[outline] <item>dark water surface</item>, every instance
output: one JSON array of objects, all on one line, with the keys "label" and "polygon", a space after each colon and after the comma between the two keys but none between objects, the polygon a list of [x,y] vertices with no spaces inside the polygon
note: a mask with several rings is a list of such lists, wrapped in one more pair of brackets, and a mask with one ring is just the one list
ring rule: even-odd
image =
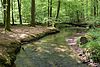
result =
[{"label": "dark water surface", "polygon": [[35,42],[22,46],[23,48],[17,56],[15,63],[16,63],[16,67],[88,67],[87,65],[80,63],[77,62],[77,59],[67,45],[67,42],[64,40],[67,38],[71,36],[71,35],[76,33],[76,30],[74,29],[62,29],[62,31],[60,33],[52,35],[47,36]]}]

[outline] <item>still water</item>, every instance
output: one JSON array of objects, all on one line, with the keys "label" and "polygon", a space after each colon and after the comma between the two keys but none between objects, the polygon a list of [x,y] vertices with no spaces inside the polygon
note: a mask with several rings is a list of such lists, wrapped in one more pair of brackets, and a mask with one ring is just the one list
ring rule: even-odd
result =
[{"label": "still water", "polygon": [[16,66],[17,67],[88,67],[87,65],[80,63],[77,62],[77,59],[69,48],[66,41],[64,40],[77,32],[76,31],[75,29],[62,29],[60,33],[55,34],[47,36],[35,42],[30,43],[26,45],[23,45],[21,50],[19,54],[18,54],[15,62]]}]

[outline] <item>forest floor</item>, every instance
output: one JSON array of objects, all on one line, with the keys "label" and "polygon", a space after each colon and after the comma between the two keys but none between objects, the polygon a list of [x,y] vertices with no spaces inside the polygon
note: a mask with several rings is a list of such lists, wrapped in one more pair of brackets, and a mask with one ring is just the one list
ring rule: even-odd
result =
[{"label": "forest floor", "polygon": [[38,26],[34,27],[22,26],[14,26],[10,29],[13,30],[11,32],[7,31],[5,32],[4,28],[0,28],[0,45],[6,44],[10,44],[11,42],[20,41],[25,38],[30,37],[28,35],[36,37],[37,35],[42,33],[49,32],[50,29],[52,29],[52,27],[46,27]]},{"label": "forest floor", "polygon": [[[18,48],[21,49],[19,48],[25,41],[25,43],[30,41],[31,40],[35,40],[40,38],[48,34],[57,32],[58,30],[56,28],[50,27],[36,26],[36,27],[22,26],[12,26],[11,31],[12,32],[6,31],[5,31],[3,27],[0,27],[0,61],[4,62],[2,64],[5,64],[3,65],[8,64],[8,65],[12,63],[10,62],[14,62],[10,60],[15,60],[13,56],[15,56],[16,52],[18,52]],[[0,65],[0,67],[2,67],[4,66],[1,66],[1,62]]]}]

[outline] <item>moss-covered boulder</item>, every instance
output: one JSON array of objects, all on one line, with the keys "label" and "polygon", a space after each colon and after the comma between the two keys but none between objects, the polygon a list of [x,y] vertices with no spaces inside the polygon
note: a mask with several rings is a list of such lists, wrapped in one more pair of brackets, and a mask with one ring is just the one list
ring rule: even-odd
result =
[{"label": "moss-covered boulder", "polygon": [[[16,55],[20,50],[20,46],[13,44],[12,43],[10,46],[1,46],[0,47],[0,67],[11,67],[16,59]],[[13,45],[13,47],[12,45],[11,47],[12,44]]]},{"label": "moss-covered boulder", "polygon": [[86,44],[88,41],[89,40],[85,37],[80,37],[80,45]]}]

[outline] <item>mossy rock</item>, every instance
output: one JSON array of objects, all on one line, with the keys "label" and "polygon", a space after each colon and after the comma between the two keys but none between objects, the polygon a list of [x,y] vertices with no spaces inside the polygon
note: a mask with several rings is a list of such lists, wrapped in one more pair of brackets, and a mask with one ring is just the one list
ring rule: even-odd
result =
[{"label": "mossy rock", "polygon": [[20,46],[17,45],[19,44],[12,44],[12,46],[10,45],[9,47],[8,45],[4,46],[5,45],[1,46],[0,47],[0,67],[9,67],[13,64],[16,59],[16,55],[20,50]]},{"label": "mossy rock", "polygon": [[80,37],[80,45],[86,44],[88,41],[89,40],[85,37]]},{"label": "mossy rock", "polygon": [[6,48],[0,46],[0,63],[3,64],[10,64],[8,65],[12,64],[10,62],[10,55],[6,52]]},{"label": "mossy rock", "polygon": [[78,37],[77,42],[77,43],[81,45],[85,44],[90,41],[94,39],[91,35],[85,34],[85,35]]}]

